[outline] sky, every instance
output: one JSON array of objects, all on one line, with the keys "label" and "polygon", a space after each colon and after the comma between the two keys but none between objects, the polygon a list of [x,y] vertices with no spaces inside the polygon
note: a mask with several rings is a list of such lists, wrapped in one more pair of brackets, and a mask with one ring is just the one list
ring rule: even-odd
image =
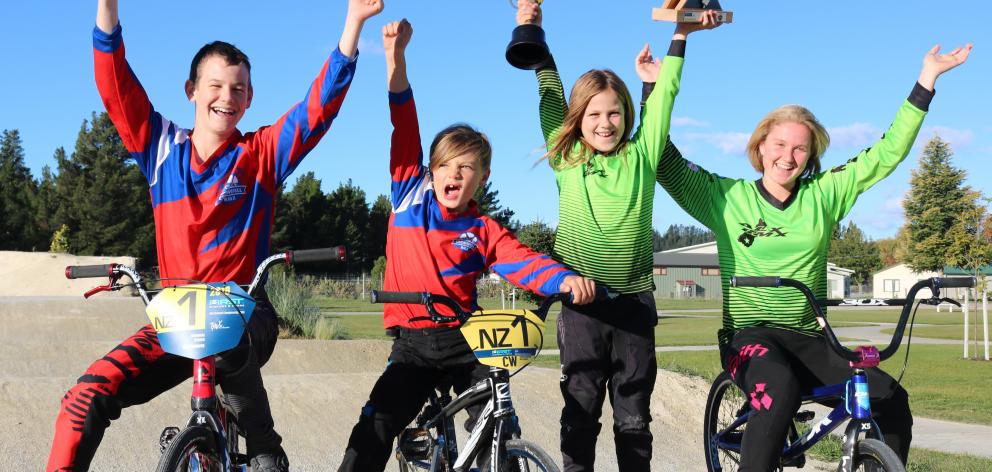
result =
[{"label": "sky", "polygon": [[[690,36],[680,93],[675,104],[672,137],[686,158],[723,177],[758,178],[742,151],[751,132],[762,116],[782,104],[797,103],[808,107],[830,131],[832,142],[823,159],[825,168],[845,162],[879,138],[914,85],[927,49],[938,43],[946,50],[970,42],[976,46],[966,64],[942,76],[919,138],[909,157],[893,174],[862,195],[848,218],[876,239],[893,236],[904,220],[901,204],[924,142],[937,134],[952,144],[954,165],[967,171],[967,184],[992,194],[992,92],[992,32],[980,11],[915,0],[895,2],[723,1],[723,8],[734,11],[734,23]],[[445,2],[386,0],[385,12],[367,22],[361,36],[357,73],[340,114],[325,137],[289,179],[290,187],[304,172],[313,171],[327,193],[348,180],[366,191],[369,203],[389,190],[388,151],[390,132],[381,29],[387,22],[407,17],[415,32],[407,51],[409,74],[418,106],[423,141],[429,144],[435,133],[454,122],[468,122],[490,136],[494,149],[491,179],[501,201],[523,224],[538,219],[555,226],[558,219],[557,192],[551,170],[539,160],[543,152],[534,73],[512,68],[503,58],[514,24],[514,11],[507,0],[469,0]],[[246,132],[273,122],[302,96],[339,38],[348,4],[345,0],[267,2],[236,0],[145,2],[120,0],[120,15],[129,62],[158,111],[181,126],[192,127],[193,107],[182,92],[192,55],[205,43],[219,39],[234,43],[251,58],[254,99],[239,128]],[[96,1],[7,2],[0,24],[8,39],[0,45],[7,72],[0,75],[0,129],[18,129],[28,165],[37,178],[45,165],[54,166],[53,152],[61,146],[71,153],[82,122],[103,109],[93,80],[92,43]],[[651,9],[662,1],[546,0],[544,7],[546,36],[568,91],[580,74],[592,68],[613,68],[638,98],[641,86],[634,70],[634,57],[646,42],[661,56],[667,49],[675,24],[651,21]],[[654,206],[654,226],[662,232],[671,224],[697,224],[658,186]]]}]

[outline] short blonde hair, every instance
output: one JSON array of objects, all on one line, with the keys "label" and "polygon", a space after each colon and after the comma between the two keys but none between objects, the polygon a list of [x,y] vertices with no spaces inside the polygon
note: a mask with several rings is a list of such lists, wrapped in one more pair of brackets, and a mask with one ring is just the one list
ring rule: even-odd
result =
[{"label": "short blonde hair", "polygon": [[821,158],[828,146],[830,141],[829,134],[812,113],[804,107],[799,105],[784,105],[772,111],[759,122],[749,140],[746,149],[749,160],[756,171],[763,173],[762,158],[759,147],[766,139],[773,126],[783,123],[796,123],[806,126],[812,136],[809,145],[809,156],[804,170],[800,178],[812,177],[821,171]]},{"label": "short blonde hair", "polygon": [[491,162],[492,150],[488,137],[469,125],[462,123],[457,123],[446,128],[436,135],[430,147],[429,169],[433,169],[459,156],[471,153],[478,157],[482,171],[489,171]]},{"label": "short blonde hair", "polygon": [[[594,96],[607,90],[613,90],[621,101],[624,115],[624,128],[619,142],[615,151],[621,151],[629,141],[633,126],[633,104],[628,88],[620,77],[610,69],[595,69],[587,72],[578,79],[571,90],[567,113],[559,133],[553,140],[549,150],[545,157],[552,159],[552,165],[558,168],[567,168],[582,164],[588,161],[594,152],[593,148],[582,140],[581,126],[586,108]],[[577,155],[571,154],[576,142],[583,143],[583,152]]]}]

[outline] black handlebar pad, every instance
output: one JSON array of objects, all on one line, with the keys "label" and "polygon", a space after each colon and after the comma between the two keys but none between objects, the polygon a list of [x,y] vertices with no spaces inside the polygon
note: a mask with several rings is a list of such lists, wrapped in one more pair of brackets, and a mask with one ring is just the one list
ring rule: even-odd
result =
[{"label": "black handlebar pad", "polygon": [[102,265],[93,265],[71,266],[67,266],[65,272],[66,278],[71,279],[83,278],[104,277],[110,276],[116,264],[104,264]]},{"label": "black handlebar pad", "polygon": [[976,286],[976,279],[973,277],[950,277],[948,278],[938,278],[936,279],[940,287],[945,288],[970,288]]},{"label": "black handlebar pad", "polygon": [[396,303],[419,304],[424,303],[426,296],[424,292],[410,292],[384,291],[372,290],[370,299],[371,303]]},{"label": "black handlebar pad", "polygon": [[291,262],[295,264],[304,263],[309,263],[331,261],[345,262],[346,258],[346,250],[344,245],[326,248],[291,251],[289,255]]},{"label": "black handlebar pad", "polygon": [[780,277],[758,277],[736,276],[731,278],[731,286],[738,287],[778,287],[781,285],[781,281]]}]

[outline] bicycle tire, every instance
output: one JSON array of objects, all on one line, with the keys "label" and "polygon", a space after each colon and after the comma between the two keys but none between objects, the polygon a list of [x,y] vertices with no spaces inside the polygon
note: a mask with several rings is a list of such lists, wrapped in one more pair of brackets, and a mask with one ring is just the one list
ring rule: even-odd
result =
[{"label": "bicycle tire", "polygon": [[162,455],[156,468],[156,472],[224,472],[222,456],[218,448],[215,434],[206,428],[198,426],[193,426],[182,430],[170,443]]},{"label": "bicycle tire", "polygon": [[[746,399],[743,393],[731,379],[728,373],[722,371],[714,381],[708,394],[705,407],[703,431],[703,444],[708,472],[733,471],[738,470],[740,465],[740,454],[734,451],[719,449],[714,442],[714,438],[718,432],[727,428],[737,417],[742,410],[747,408]],[[746,423],[730,433],[739,441],[743,436]]]},{"label": "bicycle tire", "polygon": [[887,445],[883,442],[875,439],[863,439],[857,442],[856,452],[854,460],[853,470],[871,472],[905,472],[906,469],[896,453]]},{"label": "bicycle tire", "polygon": [[[539,446],[532,442],[521,439],[511,439],[506,441],[505,446],[506,456],[506,465],[501,468],[505,471],[516,472],[560,472],[560,470],[552,458]],[[492,470],[488,463],[483,467],[483,472],[488,472]]]}]

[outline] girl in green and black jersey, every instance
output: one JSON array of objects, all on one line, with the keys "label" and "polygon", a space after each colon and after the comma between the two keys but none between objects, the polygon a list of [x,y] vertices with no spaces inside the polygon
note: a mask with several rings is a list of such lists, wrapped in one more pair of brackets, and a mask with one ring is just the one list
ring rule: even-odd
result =
[{"label": "girl in green and black jersey", "polygon": [[[777,467],[788,426],[799,406],[801,394],[818,386],[842,382],[849,374],[849,365],[826,345],[812,310],[801,293],[763,288],[730,287],[731,276],[777,276],[797,279],[810,287],[818,298],[826,298],[826,260],[834,227],[848,214],[860,194],[886,176],[908,155],[932,99],[936,77],[967,60],[971,45],[938,56],[938,46],[926,53],[919,79],[882,139],[846,163],[821,173],[820,159],[829,143],[827,131],[806,108],[790,104],[772,111],[758,124],[747,145],[748,158],[761,176],[758,180],[722,178],[683,159],[674,146],[667,146],[658,168],[657,180],[688,213],[716,233],[723,292],[723,326],[718,333],[722,365],[755,406],[743,438],[740,470],[767,471]],[[905,463],[911,439],[912,420],[906,391],[889,375],[876,368],[868,370],[873,415],[886,441]],[[663,95],[673,97],[678,93],[682,59],[675,63],[667,59],[657,82]]]},{"label": "girl in green and black jersey", "polygon": [[[617,298],[581,306],[565,305],[558,319],[558,337],[562,372],[560,385],[565,404],[561,415],[561,448],[566,472],[593,470],[602,405],[608,388],[614,413],[613,426],[619,468],[625,471],[649,470],[652,453],[650,400],[657,373],[653,328],[657,323],[652,272],[653,253],[652,220],[655,174],[667,141],[673,97],[653,93],[644,105],[640,127],[633,132],[634,111],[631,96],[622,80],[611,70],[592,70],[581,76],[573,88],[568,105],[553,59],[537,70],[540,98],[540,122],[548,150],[547,157],[555,175],[560,195],[559,220],[553,256],[571,269],[620,294]],[[518,1],[517,24],[541,24],[541,8],[531,1]],[[715,25],[709,15],[704,24],[680,25],[672,49],[679,49],[688,33]],[[646,48],[637,60],[639,73],[657,65]]]}]

